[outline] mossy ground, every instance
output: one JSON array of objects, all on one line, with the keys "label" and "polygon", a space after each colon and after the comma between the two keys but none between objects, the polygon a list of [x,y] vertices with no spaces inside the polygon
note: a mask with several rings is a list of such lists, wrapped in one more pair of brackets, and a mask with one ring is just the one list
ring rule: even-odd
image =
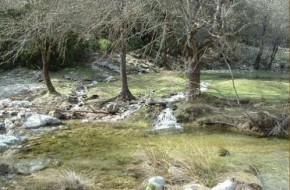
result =
[{"label": "mossy ground", "polygon": [[[202,183],[209,186],[213,186],[225,175],[229,172],[244,171],[249,170],[249,166],[254,165],[259,169],[268,186],[278,185],[278,178],[280,178],[282,187],[286,187],[288,176],[287,169],[288,161],[288,150],[289,146],[287,140],[267,139],[263,139],[226,132],[199,131],[193,131],[181,134],[163,135],[152,135],[145,133],[143,128],[136,125],[129,126],[120,124],[103,124],[101,123],[88,126],[77,122],[69,122],[71,130],[65,131],[60,131],[52,134],[45,135],[40,139],[27,143],[29,148],[23,151],[18,155],[20,159],[25,159],[47,157],[57,159],[63,163],[60,167],[50,169],[46,171],[39,172],[27,178],[23,178],[22,185],[28,188],[42,184],[37,180],[45,175],[47,179],[55,177],[47,175],[52,173],[64,168],[70,168],[77,172],[87,174],[93,183],[93,189],[142,189],[141,183],[150,175],[161,175],[166,177],[170,185],[177,185],[170,180],[174,178],[167,170],[172,166],[176,166],[187,169],[187,174]],[[230,151],[231,155],[227,157],[220,157],[218,153],[220,146]],[[144,166],[144,162],[148,164],[149,168]]]}]

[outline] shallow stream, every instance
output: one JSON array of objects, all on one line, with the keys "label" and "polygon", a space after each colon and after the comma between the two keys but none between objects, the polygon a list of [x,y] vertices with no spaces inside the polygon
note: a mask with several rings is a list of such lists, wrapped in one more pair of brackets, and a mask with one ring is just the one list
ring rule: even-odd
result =
[{"label": "shallow stream", "polygon": [[[40,139],[34,140],[24,146],[28,147],[17,156],[22,159],[49,158],[56,159],[62,162],[61,168],[70,168],[75,171],[88,174],[93,180],[94,186],[101,189],[137,189],[144,180],[140,166],[146,150],[152,149],[157,150],[161,150],[172,157],[183,156],[188,152],[189,148],[196,149],[207,159],[212,159],[217,160],[230,171],[239,171],[248,169],[250,165],[256,166],[259,171],[266,190],[287,190],[289,186],[289,157],[288,152],[289,148],[289,144],[288,140],[268,138],[259,138],[241,135],[228,132],[193,131],[193,130],[182,133],[166,135],[157,135],[145,133],[146,129],[134,126],[125,126],[121,124],[95,124],[90,126],[73,122],[68,124],[71,129],[44,135]],[[230,156],[224,157],[218,156],[219,147],[222,147],[230,151]],[[45,170],[38,173],[37,175],[47,175]],[[30,177],[28,181],[32,182]]]}]

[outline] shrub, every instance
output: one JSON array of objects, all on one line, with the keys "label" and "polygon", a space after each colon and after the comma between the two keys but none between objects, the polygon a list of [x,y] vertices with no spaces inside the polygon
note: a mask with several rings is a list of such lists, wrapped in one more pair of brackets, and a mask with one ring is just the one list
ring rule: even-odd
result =
[{"label": "shrub", "polygon": [[109,51],[111,49],[112,45],[112,44],[109,40],[102,38],[103,39],[99,39],[97,44],[99,49],[102,51]]}]

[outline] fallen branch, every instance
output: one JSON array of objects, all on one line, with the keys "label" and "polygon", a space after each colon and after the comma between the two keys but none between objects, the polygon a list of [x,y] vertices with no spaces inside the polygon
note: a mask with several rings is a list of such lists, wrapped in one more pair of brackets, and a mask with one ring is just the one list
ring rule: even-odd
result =
[{"label": "fallen branch", "polygon": [[221,125],[222,124],[223,125],[227,125],[232,127],[236,127],[234,128],[238,127],[234,124],[220,121],[206,121],[201,124],[212,125],[218,124]]},{"label": "fallen branch", "polygon": [[58,109],[56,110],[62,112],[66,112],[81,113],[87,113],[102,114],[111,114],[109,113],[104,111],[94,110],[90,111],[80,110],[66,110]]}]

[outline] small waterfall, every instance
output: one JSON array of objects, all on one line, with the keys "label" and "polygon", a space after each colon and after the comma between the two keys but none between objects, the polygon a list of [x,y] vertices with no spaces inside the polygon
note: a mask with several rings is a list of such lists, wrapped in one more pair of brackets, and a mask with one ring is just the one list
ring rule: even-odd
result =
[{"label": "small waterfall", "polygon": [[166,109],[162,111],[160,115],[158,116],[157,120],[154,125],[153,128],[154,130],[171,129],[182,129],[182,127],[178,124],[176,119],[174,115],[173,114],[173,110],[169,107],[166,108]]}]

